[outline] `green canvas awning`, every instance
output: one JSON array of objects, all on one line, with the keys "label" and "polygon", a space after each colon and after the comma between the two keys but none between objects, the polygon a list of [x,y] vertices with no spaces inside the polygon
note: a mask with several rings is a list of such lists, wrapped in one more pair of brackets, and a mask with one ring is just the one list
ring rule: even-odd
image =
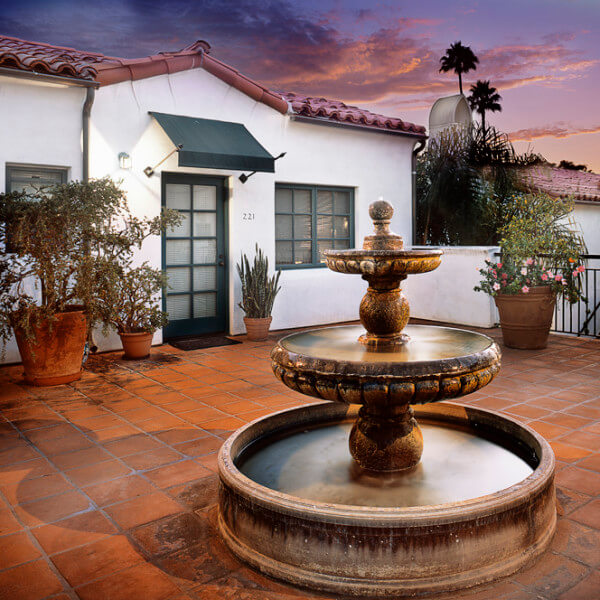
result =
[{"label": "green canvas awning", "polygon": [[176,146],[183,145],[179,152],[179,166],[213,168],[245,171],[274,172],[274,159],[242,124],[230,122],[190,117],[154,112],[150,112]]}]

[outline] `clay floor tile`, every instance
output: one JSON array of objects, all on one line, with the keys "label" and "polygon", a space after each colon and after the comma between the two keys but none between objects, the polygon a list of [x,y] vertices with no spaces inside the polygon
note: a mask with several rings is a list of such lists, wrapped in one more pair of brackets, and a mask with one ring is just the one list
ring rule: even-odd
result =
[{"label": "clay floor tile", "polygon": [[51,426],[28,431],[25,433],[25,437],[31,441],[34,445],[38,445],[39,442],[43,440],[52,440],[59,439],[75,435],[80,435],[80,432],[71,424],[65,421],[66,422],[58,422]]},{"label": "clay floor tile", "polygon": [[117,533],[117,529],[98,511],[90,511],[47,525],[30,530],[47,554],[50,555],[68,550],[75,547],[89,544],[108,536]]},{"label": "clay floor tile", "polygon": [[155,393],[151,396],[146,398],[146,400],[154,405],[161,406],[167,406],[172,403],[183,400],[187,397],[178,392],[174,392],[163,387],[159,393]]},{"label": "clay floor tile", "polygon": [[172,415],[165,414],[164,416],[155,419],[151,419],[143,422],[138,425],[140,429],[148,433],[164,432],[164,431],[182,426],[185,427],[188,425],[183,419]]},{"label": "clay floor tile", "polygon": [[571,445],[577,446],[594,452],[600,452],[600,435],[581,431],[577,431],[565,435],[558,441],[563,441]]},{"label": "clay floor tile", "polygon": [[35,443],[35,446],[43,453],[51,457],[51,456],[67,452],[75,452],[75,451],[91,447],[94,443],[81,433],[76,432],[65,437],[54,439],[44,440],[40,440]]},{"label": "clay floor tile", "polygon": [[600,494],[600,473],[578,468],[573,466],[570,466],[563,469],[557,474],[556,478],[558,486],[565,487],[593,496]]},{"label": "clay floor tile", "polygon": [[53,555],[50,559],[72,587],[76,587],[142,562],[143,558],[124,535],[114,535],[83,546]]},{"label": "clay floor tile", "polygon": [[122,529],[127,530],[182,511],[182,507],[174,500],[162,492],[154,492],[151,494],[138,497],[119,504],[111,505],[104,510]]},{"label": "clay floor tile", "polygon": [[56,455],[52,457],[52,461],[59,469],[66,470],[95,464],[114,458],[101,447],[94,445],[92,447],[77,451]]},{"label": "clay floor tile", "polygon": [[54,574],[45,560],[39,560],[21,565],[0,573],[0,591],[2,599],[11,600],[39,600],[46,597],[63,591],[63,586],[57,576]]},{"label": "clay floor tile", "polygon": [[130,425],[126,424],[101,430],[94,433],[94,439],[101,444],[105,444],[109,442],[129,437],[140,433],[138,429]]},{"label": "clay floor tile", "polygon": [[167,492],[171,497],[175,498],[178,502],[192,510],[196,511],[203,510],[211,506],[215,506],[218,499],[218,491],[219,479],[214,472],[210,475],[199,480],[190,482],[169,488]]},{"label": "clay floor tile", "polygon": [[2,536],[21,531],[23,527],[21,525],[14,517],[12,511],[8,508],[0,508],[0,536]]},{"label": "clay floor tile", "polygon": [[36,459],[0,467],[0,486],[3,485],[23,481],[27,479],[33,479],[54,473],[58,470],[44,458],[36,458]]},{"label": "clay floor tile", "polygon": [[[590,502],[576,509],[570,514],[570,518],[578,522],[600,531],[600,499],[595,499]],[[600,563],[600,552],[596,555]],[[600,547],[599,543],[597,547]]]},{"label": "clay floor tile", "polygon": [[588,469],[593,470],[600,473],[600,453],[596,453],[577,462],[577,466]]},{"label": "clay floor tile", "polygon": [[239,418],[247,422],[250,422],[258,418],[272,414],[280,411],[299,406],[299,404],[295,402],[291,402],[284,405],[277,406],[273,407],[269,407],[244,413],[239,415]]},{"label": "clay floor tile", "polygon": [[600,590],[600,572],[596,570],[590,573],[581,581],[557,598],[559,600],[592,600],[598,597]]},{"label": "clay floor tile", "polygon": [[559,426],[559,425],[548,423],[544,421],[533,421],[528,423],[528,426],[532,428],[541,435],[547,440],[552,440],[557,438],[561,436],[570,431],[568,428]]},{"label": "clay floor tile", "polygon": [[568,414],[564,412],[556,412],[546,416],[543,420],[547,422],[570,428],[574,430],[589,425],[593,422],[591,419]]},{"label": "clay floor tile", "polygon": [[202,426],[202,423],[214,419],[223,418],[227,416],[223,411],[223,407],[220,407],[220,410],[208,406],[196,410],[181,414],[181,417],[190,423]]},{"label": "clay floor tile", "polygon": [[40,453],[24,441],[23,441],[12,448],[0,451],[0,465],[8,465],[20,462],[27,461],[38,458],[40,458]]},{"label": "clay floor tile", "polygon": [[565,413],[585,418],[591,420],[596,420],[600,419],[600,407],[592,404],[588,402],[588,403],[579,404],[572,407],[566,410]]},{"label": "clay floor tile", "polygon": [[551,544],[551,549],[567,556],[572,559],[593,567],[600,564],[600,553],[597,551],[600,546],[600,531],[586,526],[572,520],[573,513],[569,519],[565,518],[558,521],[557,526],[557,530]]},{"label": "clay floor tile", "polygon": [[151,419],[156,419],[165,416],[167,413],[159,408],[152,406],[144,406],[144,407],[133,410],[122,414],[122,418],[135,425]]},{"label": "clay floor tile", "polygon": [[117,457],[121,457],[164,447],[161,443],[153,439],[144,433],[139,433],[126,438],[109,442],[104,444],[104,448]]},{"label": "clay floor tile", "polygon": [[67,517],[74,514],[88,509],[90,505],[89,499],[79,492],[74,490],[69,492],[23,504],[15,507],[15,511],[22,522],[31,527],[56,521]]},{"label": "clay floor tile", "polygon": [[536,398],[534,402],[536,406],[545,409],[552,411],[560,411],[572,406],[572,404],[563,400],[556,399],[549,396],[545,396],[540,398]]},{"label": "clay floor tile", "polygon": [[215,394],[201,399],[202,403],[208,406],[221,410],[226,405],[239,400],[240,399],[228,393],[218,392],[215,391]]},{"label": "clay floor tile", "polygon": [[218,451],[223,444],[223,440],[219,438],[211,436],[207,436],[202,438],[176,445],[174,447],[177,451],[182,453],[187,456],[194,457],[206,455]]},{"label": "clay floor tile", "polygon": [[194,460],[200,464],[214,473],[218,473],[218,465],[217,461],[218,453],[213,453],[203,456],[198,457]]},{"label": "clay floor tile", "polygon": [[[184,413],[190,411],[196,410],[205,407],[202,403],[190,398],[191,399],[185,399],[168,405],[168,411],[175,414]],[[183,419],[186,416],[181,415]]]},{"label": "clay floor tile", "polygon": [[180,594],[180,589],[161,570],[149,564],[139,564],[109,576],[101,580],[80,587],[76,590],[78,597],[82,600],[131,600],[133,590],[136,597],[145,600],[171,600],[175,594]]},{"label": "clay floor tile", "polygon": [[136,471],[143,471],[181,460],[183,456],[174,450],[165,446],[164,447],[149,451],[123,457],[122,461]]},{"label": "clay floor tile", "polygon": [[584,458],[592,454],[592,452],[579,447],[570,445],[563,442],[564,436],[561,441],[557,440],[550,441],[550,444],[554,452],[557,459],[568,462],[574,462],[582,458]]},{"label": "clay floor tile", "polygon": [[85,486],[104,481],[106,481],[129,474],[132,470],[115,459],[96,464],[69,470],[64,474],[71,479],[77,486]]},{"label": "clay floor tile", "polygon": [[176,463],[145,472],[145,476],[153,482],[157,486],[164,489],[172,486],[177,485],[208,476],[210,472],[193,460],[185,460]]},{"label": "clay floor tile", "polygon": [[25,532],[20,532],[0,537],[0,571],[38,558],[42,555],[33,544]]},{"label": "clay floor tile", "polygon": [[91,418],[84,418],[77,421],[77,425],[89,431],[93,432],[125,424],[122,418],[111,414],[105,414],[100,416],[96,416]]},{"label": "clay floor tile", "polygon": [[206,431],[214,435],[221,437],[229,435],[240,427],[246,423],[242,419],[232,417],[225,418],[205,421],[198,424]]},{"label": "clay floor tile", "polygon": [[101,483],[84,488],[84,492],[100,507],[125,501],[140,496],[146,495],[155,492],[156,488],[146,480],[136,475],[128,476]]},{"label": "clay floor tile", "polygon": [[600,434],[600,420],[596,421],[598,422],[593,422],[588,424],[582,428],[583,430],[584,431],[597,434]]},{"label": "clay floor tile", "polygon": [[232,416],[235,416],[242,413],[249,412],[255,410],[263,409],[264,407],[257,403],[249,400],[239,400],[239,399],[223,406],[219,409]]},{"label": "clay floor tile", "polygon": [[195,545],[202,539],[208,539],[211,532],[206,518],[187,512],[159,520],[135,529],[131,534],[138,544],[151,556],[155,557],[173,553]]},{"label": "clay floor tile", "polygon": [[583,393],[570,389],[556,392],[552,394],[552,397],[569,402],[575,403],[579,403],[589,399],[589,394]]},{"label": "clay floor tile", "polygon": [[185,395],[186,390],[188,389],[197,387],[199,383],[199,379],[188,378],[179,380],[166,383],[170,388],[178,391]]},{"label": "clay floor tile", "polygon": [[41,477],[14,482],[0,486],[0,490],[2,491],[9,502],[14,505],[65,492],[73,488],[62,475],[58,473],[53,473]]},{"label": "clay floor tile", "polygon": [[216,371],[212,372],[212,373],[204,375],[198,382],[205,385],[208,384],[212,385],[222,383],[229,382],[235,380],[235,376],[228,374]]},{"label": "clay floor tile", "polygon": [[169,445],[173,445],[191,441],[199,438],[206,437],[207,434],[200,428],[187,423],[185,427],[171,429],[167,431],[155,434],[155,437],[159,439],[163,442]]},{"label": "clay floor tile", "polygon": [[579,563],[564,556],[546,551],[532,567],[513,576],[513,580],[525,586],[526,590],[544,597],[550,594],[554,597],[571,587],[587,573],[588,568]]},{"label": "clay floor tile", "polygon": [[551,414],[551,412],[547,410],[528,404],[520,404],[509,407],[502,412],[504,412],[521,417],[524,417],[530,419],[543,419],[547,415]]},{"label": "clay floor tile", "polygon": [[184,391],[185,396],[204,402],[206,397],[213,396],[220,393],[213,387],[206,385],[188,388]]}]

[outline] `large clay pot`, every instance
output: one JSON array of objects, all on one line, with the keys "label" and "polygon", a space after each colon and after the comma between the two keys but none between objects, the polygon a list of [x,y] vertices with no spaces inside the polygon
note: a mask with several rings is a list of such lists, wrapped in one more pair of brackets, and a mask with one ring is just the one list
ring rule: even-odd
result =
[{"label": "large clay pot", "polygon": [[271,316],[264,318],[252,318],[244,317],[244,322],[246,327],[248,340],[253,341],[263,341],[267,339],[272,318]]},{"label": "large clay pot", "polygon": [[139,333],[119,333],[124,351],[124,357],[127,359],[142,359],[148,357],[150,352],[153,336],[153,332],[143,332]]},{"label": "large clay pot", "polygon": [[502,294],[495,295],[495,301],[499,311],[504,344],[509,347],[520,349],[544,349],[547,345],[548,337],[554,311],[556,296],[549,286],[539,286],[530,288],[529,292],[512,295]]},{"label": "large clay pot", "polygon": [[87,332],[87,320],[83,310],[75,309],[67,312],[57,314],[54,323],[45,322],[33,328],[34,340],[28,340],[23,330],[17,327],[14,330],[24,369],[25,382],[37,386],[43,386],[64,384],[80,379],[82,370],[82,362]]}]

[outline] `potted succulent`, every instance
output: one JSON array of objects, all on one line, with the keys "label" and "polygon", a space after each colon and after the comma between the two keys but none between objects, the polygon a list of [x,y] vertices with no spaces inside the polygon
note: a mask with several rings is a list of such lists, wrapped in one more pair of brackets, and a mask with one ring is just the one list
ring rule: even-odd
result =
[{"label": "potted succulent", "polygon": [[581,275],[585,270],[581,256],[585,249],[583,242],[566,218],[573,209],[572,201],[554,198],[545,193],[512,195],[512,217],[501,229],[501,259],[496,262],[486,261],[486,268],[479,270],[484,279],[474,289],[493,295],[499,313],[504,343],[509,347],[524,349],[540,349],[546,347],[557,295],[562,295],[572,304],[582,297],[580,281]]},{"label": "potted succulent", "polygon": [[72,182],[31,191],[0,194],[0,341],[4,347],[14,332],[22,359],[27,382],[36,385],[55,385],[80,379],[85,344],[90,328],[101,318],[98,293],[108,265],[128,258],[148,235],[159,234],[164,227],[177,221],[178,217],[171,211],[151,219],[138,219],[129,212],[124,193],[110,177],[86,182]]},{"label": "potted succulent", "polygon": [[140,359],[149,356],[154,332],[168,323],[167,314],[160,309],[157,297],[166,284],[164,274],[158,269],[153,268],[146,262],[134,269],[129,265],[109,264],[104,271],[98,291],[100,317],[105,325],[105,332],[108,325],[113,326],[119,334],[124,352],[124,357],[128,359]]},{"label": "potted succulent", "polygon": [[241,263],[236,265],[242,287],[242,301],[239,305],[245,313],[244,321],[249,340],[258,341],[267,339],[270,326],[272,319],[271,314],[275,298],[280,289],[278,285],[281,271],[269,278],[269,271],[268,260],[257,244],[255,248],[256,252],[252,266],[245,254],[242,254]]}]

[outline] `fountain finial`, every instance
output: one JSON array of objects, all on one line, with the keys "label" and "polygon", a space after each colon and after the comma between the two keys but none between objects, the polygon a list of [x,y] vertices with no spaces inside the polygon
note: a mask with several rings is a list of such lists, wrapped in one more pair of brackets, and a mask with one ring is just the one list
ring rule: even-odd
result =
[{"label": "fountain finial", "polygon": [[375,233],[370,236],[366,236],[363,243],[363,249],[370,250],[398,250],[403,248],[403,241],[402,237],[390,231],[390,224],[394,211],[393,206],[381,197],[369,206],[369,215],[373,221]]}]

